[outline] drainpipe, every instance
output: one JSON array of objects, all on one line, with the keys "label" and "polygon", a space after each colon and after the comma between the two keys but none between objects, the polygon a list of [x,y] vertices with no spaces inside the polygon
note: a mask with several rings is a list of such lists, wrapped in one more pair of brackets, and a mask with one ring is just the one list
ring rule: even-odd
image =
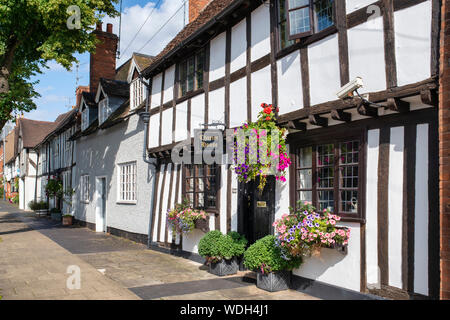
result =
[{"label": "drainpipe", "polygon": [[[157,159],[148,158],[147,150],[149,122],[150,118],[149,107],[150,89],[150,85],[145,83],[142,76],[140,76],[140,80],[146,87],[147,91],[146,104],[145,111],[139,114],[141,120],[144,124],[144,136],[143,159],[144,162],[150,165],[150,170],[156,173],[157,167]],[[153,233],[152,222],[154,213],[153,210],[153,205],[155,190],[155,186],[156,188],[155,181],[153,173],[151,179],[153,180],[152,185],[152,196],[150,206],[149,230],[148,235],[148,249],[152,245]]]}]

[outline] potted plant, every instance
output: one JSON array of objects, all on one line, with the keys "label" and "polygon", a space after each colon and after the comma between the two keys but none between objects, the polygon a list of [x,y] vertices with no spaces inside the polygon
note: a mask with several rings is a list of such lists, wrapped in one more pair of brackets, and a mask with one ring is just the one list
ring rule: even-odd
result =
[{"label": "potted plant", "polygon": [[176,204],[174,209],[168,210],[167,215],[167,221],[168,225],[174,233],[182,234],[182,233],[186,234],[197,228],[201,229],[205,232],[209,231],[209,227],[207,223],[207,216],[206,212],[202,211],[195,210],[191,207],[188,199],[184,199],[182,203]]},{"label": "potted plant", "polygon": [[57,221],[61,221],[62,217],[61,211],[60,210],[56,208],[52,208],[50,211],[51,217],[52,220]]},{"label": "potted plant", "polygon": [[237,273],[239,266],[237,258],[241,256],[244,252],[248,241],[242,236],[235,232],[225,235],[218,230],[208,232],[200,241],[198,248],[199,255],[205,258],[206,262],[209,266],[209,272],[219,276],[224,276]]},{"label": "potted plant", "polygon": [[245,123],[241,127],[234,130],[234,169],[239,181],[245,183],[254,180],[259,180],[258,187],[261,193],[264,189],[268,175],[274,175],[277,181],[286,182],[286,174],[291,162],[287,152],[286,139],[288,133],[287,129],[279,127],[276,121],[276,115],[280,109],[265,103],[261,103],[262,111],[260,111],[256,122]]},{"label": "potted plant", "polygon": [[63,226],[68,226],[72,225],[73,221],[73,216],[69,214],[67,214],[62,217],[62,222]]},{"label": "potted plant", "polygon": [[40,200],[42,201],[38,202],[38,208],[36,212],[39,216],[42,215],[46,215],[48,212],[49,205],[48,204],[46,201]]},{"label": "potted plant", "polygon": [[282,249],[286,255],[293,256],[307,256],[320,254],[321,248],[333,248],[338,249],[345,254],[350,235],[350,229],[335,225],[342,219],[338,216],[333,214],[328,209],[324,209],[320,214],[311,203],[298,201],[297,206],[297,210],[290,208],[291,213],[283,215],[280,219],[276,220],[273,225],[277,234],[277,243]]},{"label": "potted plant", "polygon": [[258,240],[245,251],[244,256],[244,263],[245,267],[256,272],[257,274],[257,287],[270,292],[285,290],[289,289],[292,269],[297,268],[302,264],[302,256],[292,257],[284,257],[281,248],[276,243],[276,238],[272,235],[267,236]]}]

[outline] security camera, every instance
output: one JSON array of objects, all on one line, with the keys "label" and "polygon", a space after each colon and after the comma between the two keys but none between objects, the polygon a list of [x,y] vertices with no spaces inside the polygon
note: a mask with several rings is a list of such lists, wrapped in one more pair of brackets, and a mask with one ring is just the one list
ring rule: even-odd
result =
[{"label": "security camera", "polygon": [[342,87],[337,93],[338,98],[341,99],[347,98],[352,96],[352,93],[356,90],[362,87],[363,87],[363,81],[361,77],[356,77],[356,78]]}]

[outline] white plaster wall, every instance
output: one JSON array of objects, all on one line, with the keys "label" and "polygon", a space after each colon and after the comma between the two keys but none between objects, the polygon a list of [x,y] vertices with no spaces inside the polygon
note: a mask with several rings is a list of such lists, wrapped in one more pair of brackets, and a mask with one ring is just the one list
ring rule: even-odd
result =
[{"label": "white plaster wall", "polygon": [[267,0],[263,5],[260,6],[251,13],[251,60],[254,61],[270,53],[270,5]]},{"label": "white plaster wall", "polygon": [[163,103],[170,102],[173,98],[173,93],[175,77],[175,65],[172,66],[165,70],[164,87]]},{"label": "white plaster wall", "polygon": [[247,83],[246,76],[230,84],[230,128],[242,126],[240,125],[247,121]]},{"label": "white plaster wall", "polygon": [[278,93],[278,100],[280,111],[280,115],[294,111],[303,107],[303,103],[302,82],[300,70],[300,51],[294,51],[294,52],[277,61]]},{"label": "white plaster wall", "polygon": [[[162,203],[160,203],[161,209],[162,207],[161,214],[161,221],[160,236],[158,240],[161,242],[165,242],[166,224],[166,215],[168,207],[168,200],[170,188],[170,183],[173,172],[173,164],[169,163],[167,166],[166,176],[165,181],[165,183],[162,194]],[[158,196],[160,195],[159,193]]]},{"label": "white plaster wall", "polygon": [[202,232],[202,231],[198,229],[194,229],[193,231],[187,234],[183,235],[182,248],[182,250],[193,253],[198,253],[198,244],[201,238],[206,234]]},{"label": "white plaster wall", "polygon": [[179,142],[187,139],[188,135],[187,130],[187,108],[187,101],[184,101],[184,102],[177,105],[176,108],[176,116],[175,141]]},{"label": "white plaster wall", "polygon": [[391,131],[389,154],[388,205],[388,224],[389,228],[388,237],[388,257],[389,279],[389,285],[402,289],[402,228],[403,206],[403,168],[404,146],[404,127],[393,127]]},{"label": "white plaster wall", "polygon": [[394,12],[396,58],[398,85],[400,86],[421,81],[430,77],[431,73],[430,65],[431,61],[431,35],[432,7],[431,0],[419,4],[399,11]]},{"label": "white plaster wall", "polygon": [[225,88],[221,88],[216,90],[209,92],[209,106],[208,123],[211,123],[215,121],[218,121],[222,123],[225,123]]},{"label": "white plaster wall", "polygon": [[24,206],[25,210],[30,210],[29,205],[29,201],[34,201],[36,186],[36,176],[32,177],[26,176],[24,180],[24,192],[25,190]]},{"label": "white plaster wall", "polygon": [[233,27],[231,33],[231,52],[230,69],[231,73],[241,68],[246,66],[246,49],[247,45],[246,30],[246,19],[244,19]]},{"label": "white plaster wall", "polygon": [[227,203],[227,173],[226,166],[220,166],[221,173],[221,177],[220,202],[221,200],[220,207],[220,231],[224,234],[228,233],[227,232],[227,209],[228,205],[232,205]]},{"label": "white plaster wall", "polygon": [[156,204],[155,208],[156,210],[154,213],[154,223],[152,237],[152,241],[155,242],[159,241],[158,236],[159,214],[160,210],[162,210],[161,207],[161,201],[160,197],[161,193],[163,193],[166,186],[166,185],[162,183],[164,178],[164,173],[166,169],[167,164],[161,164],[160,169],[160,175],[157,188],[156,191]]},{"label": "white plaster wall", "polygon": [[[383,19],[379,17],[357,26],[348,30],[348,42],[349,64],[350,78],[351,80],[358,76],[363,78],[364,87],[359,90],[360,93],[365,92],[372,92],[381,91],[386,89],[385,59],[384,48],[384,42]],[[336,47],[335,52],[338,52]]]},{"label": "white plaster wall", "polygon": [[310,85],[311,106],[328,101],[338,100],[336,94],[340,88],[340,77],[338,41],[337,35],[335,34],[313,44],[308,49]]},{"label": "white plaster wall", "polygon": [[270,65],[266,67],[251,74],[251,97],[252,121],[256,121],[258,114],[261,110],[261,103],[265,103],[270,104],[272,103],[271,70]]},{"label": "white plaster wall", "polygon": [[151,148],[159,146],[159,139],[160,119],[160,113],[156,113],[150,117],[149,128],[149,130],[148,135],[149,133],[148,142],[149,148]]},{"label": "white plaster wall", "polygon": [[232,190],[231,199],[231,230],[234,231],[238,231],[238,184],[238,180],[237,176],[235,172],[231,167],[230,169],[232,172],[231,186]]},{"label": "white plaster wall", "polygon": [[194,135],[194,130],[197,129],[201,129],[204,127],[200,125],[205,123],[205,94],[201,94],[191,99],[191,137],[195,136]]},{"label": "white plaster wall", "polygon": [[162,78],[162,73],[160,73],[152,78],[152,82],[151,99],[151,104],[150,108],[152,108],[160,106],[161,102],[161,98]]},{"label": "white plaster wall", "polygon": [[360,223],[341,223],[338,225],[348,227],[352,230],[351,231],[347,255],[342,254],[336,250],[328,249],[322,249],[320,256],[316,257],[307,258],[299,269],[294,270],[293,273],[300,276],[333,285],[357,291],[360,291],[360,276],[361,272],[360,265]]},{"label": "white plaster wall", "polygon": [[368,130],[367,152],[366,185],[366,259],[367,283],[369,287],[374,286],[380,283],[379,275],[378,258],[378,202],[377,197],[378,193],[378,166],[380,129]]},{"label": "white plaster wall", "polygon": [[210,41],[210,61],[209,80],[212,81],[219,79],[225,76],[225,66],[226,44],[226,32],[223,32]]},{"label": "white plaster wall", "polygon": [[25,184],[23,179],[21,177],[19,180],[19,209],[25,210]]},{"label": "white plaster wall", "polygon": [[428,194],[428,186],[429,182],[428,171],[429,161],[428,157],[429,151],[428,140],[429,128],[429,124],[421,124],[417,126],[417,131],[415,185],[415,207],[414,254],[414,291],[421,294],[428,295],[428,262],[429,258],[428,253],[428,227],[429,223],[428,218],[429,209]]},{"label": "white plaster wall", "polygon": [[[362,8],[371,4],[375,2],[374,0],[346,0],[346,8],[347,14],[348,14]],[[369,11],[370,13],[373,11]]]},{"label": "white plaster wall", "polygon": [[174,109],[170,108],[162,112],[162,137],[161,135],[162,141],[162,145],[172,144],[172,132],[173,114],[173,110]]},{"label": "white plaster wall", "polygon": [[[143,161],[142,154],[144,139],[144,127],[138,115],[133,115],[125,122],[114,126],[106,130],[101,130],[91,135],[79,139],[75,173],[76,198],[73,204],[76,219],[95,223],[95,209],[96,205],[94,198],[96,176],[106,176],[107,186],[106,220],[109,227],[140,234],[148,234],[150,209],[152,191],[154,175],[148,164]],[[117,203],[118,187],[118,163],[137,161],[137,204],[123,204]],[[80,176],[84,174],[90,174],[90,202],[86,204],[80,201]]]}]

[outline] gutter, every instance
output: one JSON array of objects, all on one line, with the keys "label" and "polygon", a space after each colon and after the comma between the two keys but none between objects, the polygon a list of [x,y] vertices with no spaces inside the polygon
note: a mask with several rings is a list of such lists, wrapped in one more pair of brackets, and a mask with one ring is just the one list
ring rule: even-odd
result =
[{"label": "gutter", "polygon": [[148,138],[148,133],[150,116],[149,109],[149,100],[151,92],[150,91],[150,85],[142,81],[144,79],[140,75],[140,79],[147,88],[147,94],[145,111],[139,114],[141,120],[144,124],[144,137],[143,152],[142,156],[145,163],[149,164],[150,168],[153,172],[151,177],[152,181],[152,195],[150,205],[149,227],[148,236],[148,248],[152,247],[153,231],[152,224],[154,212],[153,211],[153,205],[155,190],[156,185],[154,177],[154,172],[156,172],[158,163],[156,159],[148,158],[147,150]]}]

